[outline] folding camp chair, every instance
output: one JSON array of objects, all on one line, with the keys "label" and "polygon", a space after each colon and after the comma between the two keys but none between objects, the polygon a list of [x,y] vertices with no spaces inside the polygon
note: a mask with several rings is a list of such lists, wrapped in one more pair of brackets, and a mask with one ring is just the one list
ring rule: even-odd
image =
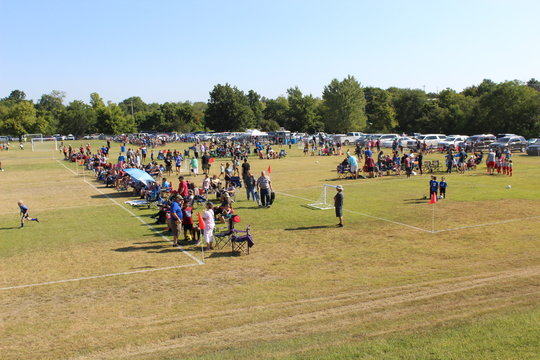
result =
[{"label": "folding camp chair", "polygon": [[214,232],[214,236],[215,246],[216,249],[222,249],[231,244],[231,237],[234,233],[233,229],[221,228],[222,229],[217,228],[213,231],[221,230],[218,232]]},{"label": "folding camp chair", "polygon": [[[230,238],[232,249],[232,253],[236,253],[249,255],[250,249],[254,244],[252,237],[250,233],[250,225],[248,225],[245,231],[237,230],[233,230],[233,233]],[[243,233],[244,235],[240,234]]]},{"label": "folding camp chair", "polygon": [[432,172],[435,171],[439,171],[440,169],[440,165],[439,160],[434,160],[431,162],[431,166]]},{"label": "folding camp chair", "polygon": [[424,161],[423,164],[424,171],[428,172],[432,172],[431,163],[431,161]]}]

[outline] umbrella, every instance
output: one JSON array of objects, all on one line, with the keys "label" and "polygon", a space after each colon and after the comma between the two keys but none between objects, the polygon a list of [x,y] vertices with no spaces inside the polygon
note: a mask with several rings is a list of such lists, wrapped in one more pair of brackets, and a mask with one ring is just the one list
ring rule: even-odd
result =
[{"label": "umbrella", "polygon": [[150,175],[146,172],[142,170],[134,168],[130,168],[124,170],[129,176],[138,181],[143,182],[148,185],[148,182],[156,182],[156,180]]}]

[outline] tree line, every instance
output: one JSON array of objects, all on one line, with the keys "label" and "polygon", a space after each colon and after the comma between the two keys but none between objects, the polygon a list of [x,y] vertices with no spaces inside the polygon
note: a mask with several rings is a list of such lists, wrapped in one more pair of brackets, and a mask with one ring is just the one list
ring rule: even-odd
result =
[{"label": "tree line", "polygon": [[530,137],[540,136],[540,81],[532,79],[525,83],[517,80],[497,83],[487,79],[458,93],[449,88],[433,94],[417,89],[364,87],[351,75],[342,80],[334,79],[323,90],[321,97],[305,94],[297,87],[287,88],[286,95],[272,99],[266,98],[251,90],[245,92],[229,84],[218,84],[211,90],[208,102],[184,102],[146,103],[138,96],[130,97],[118,103],[103,100],[98,93],[91,93],[89,101],[75,100],[65,104],[66,93],[55,90],[48,94],[43,94],[36,103],[26,99],[26,94],[20,90],[13,90],[7,97],[0,99],[0,134],[18,136],[30,133],[52,134],[56,133],[80,135],[95,133],[116,134],[145,131],[149,132],[240,131],[250,128],[272,131],[283,127],[292,131],[311,133],[321,131],[332,133],[343,133],[351,131],[361,131],[371,133],[410,132],[456,134],[493,133],[514,133]]}]

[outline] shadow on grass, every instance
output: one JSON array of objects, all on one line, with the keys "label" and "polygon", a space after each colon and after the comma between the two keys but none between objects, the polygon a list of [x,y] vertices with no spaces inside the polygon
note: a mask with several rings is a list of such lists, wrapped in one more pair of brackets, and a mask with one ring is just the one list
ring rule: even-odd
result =
[{"label": "shadow on grass", "polygon": [[291,231],[306,230],[319,229],[332,228],[336,228],[336,225],[317,225],[313,226],[308,226],[293,228],[289,228],[283,229],[286,231]]},{"label": "shadow on grass", "polygon": [[205,258],[214,258],[233,257],[239,257],[241,253],[235,252],[234,253],[229,251],[230,252],[214,252],[209,255],[207,252]]},{"label": "shadow on grass", "polygon": [[407,204],[415,204],[428,203],[429,199],[426,198],[428,197],[422,197],[420,198],[406,199],[402,200]]},{"label": "shadow on grass", "polygon": [[17,229],[21,227],[19,226],[15,226],[11,227],[6,227],[0,228],[0,230],[8,230]]},{"label": "shadow on grass", "polygon": [[[91,197],[96,199],[103,198],[124,198],[127,200],[125,201],[130,200],[132,193],[133,192],[115,192],[111,193],[105,194],[100,194],[92,195]],[[107,189],[103,187],[104,188],[97,188],[100,189]]]},{"label": "shadow on grass", "polygon": [[233,207],[236,209],[256,209],[260,208],[256,205],[254,206],[239,206]]},{"label": "shadow on grass", "polygon": [[164,245],[150,245],[148,246],[130,246],[113,249],[112,250],[116,252],[125,252],[140,251],[159,250],[164,248],[168,246]]}]

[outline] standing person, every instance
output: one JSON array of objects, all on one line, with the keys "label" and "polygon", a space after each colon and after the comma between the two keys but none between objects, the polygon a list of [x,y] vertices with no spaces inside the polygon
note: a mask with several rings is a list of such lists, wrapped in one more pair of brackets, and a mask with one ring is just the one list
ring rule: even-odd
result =
[{"label": "standing person", "polygon": [[447,184],[445,180],[445,177],[442,177],[440,182],[439,185],[439,190],[440,198],[445,199],[446,197],[446,189],[448,185]]},{"label": "standing person", "polygon": [[416,159],[417,159],[417,163],[420,175],[423,175],[423,155],[420,151],[420,153],[418,153]]},{"label": "standing person", "polygon": [[181,229],[183,215],[181,207],[179,203],[180,200],[178,196],[175,196],[170,207],[169,227],[172,231],[173,237],[173,246],[178,246],[178,239]]},{"label": "standing person", "polygon": [[241,166],[242,170],[242,177],[245,183],[245,179],[250,171],[250,165],[248,162],[247,156],[243,162]]},{"label": "standing person", "polygon": [[183,176],[179,176],[178,181],[179,179],[179,186],[177,192],[181,197],[186,198],[188,195],[188,186],[186,181]]},{"label": "standing person", "polygon": [[339,184],[336,188],[337,192],[335,196],[334,197],[334,204],[336,217],[339,219],[339,223],[336,225],[339,227],[343,227],[343,199],[344,201],[343,187]]},{"label": "standing person", "polygon": [[191,170],[194,176],[198,176],[198,161],[197,157],[194,156],[191,160],[190,164],[191,166]]},{"label": "standing person", "polygon": [[256,201],[255,194],[255,189],[256,181],[250,171],[247,171],[247,172],[244,178],[244,183],[246,190],[247,200],[250,200],[250,196],[251,194],[253,200]]},{"label": "standing person", "polygon": [[270,193],[272,190],[272,185],[270,177],[266,175],[265,171],[261,171],[261,175],[257,180],[257,189],[260,195],[261,201],[261,206],[264,207],[270,207]]},{"label": "standing person", "polygon": [[24,205],[23,200],[19,200],[18,203],[19,209],[20,207],[21,221],[21,226],[19,227],[23,228],[25,219],[27,219],[30,221],[35,221],[39,223],[39,222],[38,218],[29,218],[29,212],[28,208]]},{"label": "standing person", "polygon": [[214,235],[213,235],[215,224],[215,220],[213,208],[213,204],[210,202],[206,202],[206,209],[204,212],[202,217],[205,225],[204,234],[204,238],[207,245],[208,250],[213,250]]},{"label": "standing person", "polygon": [[195,237],[193,223],[192,213],[192,209],[189,203],[188,202],[184,202],[182,208],[182,216],[183,214],[182,225],[184,234],[184,238],[186,241],[190,241]]},{"label": "standing person", "polygon": [[183,159],[180,153],[177,153],[174,159],[175,159],[175,169],[177,174],[179,174],[181,170],[182,162]]},{"label": "standing person", "polygon": [[493,175],[494,173],[496,162],[495,163],[496,154],[494,150],[492,149],[490,149],[488,154],[487,157],[486,163],[487,167],[487,171],[489,175]]},{"label": "standing person", "polygon": [[[210,163],[210,157],[206,151],[205,151],[202,156],[201,159],[203,174],[207,175],[208,174],[209,174],[211,164]],[[203,145],[200,146],[203,147]]]},{"label": "standing person", "polygon": [[437,181],[437,180],[436,176],[431,176],[431,179],[429,184],[430,190],[430,200],[434,194],[436,198],[437,196],[439,186],[439,184]]}]

